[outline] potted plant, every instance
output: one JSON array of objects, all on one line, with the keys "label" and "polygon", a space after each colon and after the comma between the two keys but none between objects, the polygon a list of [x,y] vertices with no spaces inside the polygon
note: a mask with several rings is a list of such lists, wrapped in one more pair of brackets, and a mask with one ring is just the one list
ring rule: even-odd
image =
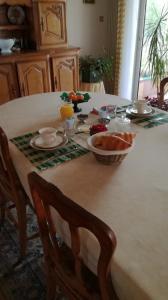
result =
[{"label": "potted plant", "polygon": [[79,63],[80,69],[80,74],[81,82],[88,83],[95,83],[103,81],[103,80],[106,76],[110,76],[108,77],[112,78],[113,62],[113,57],[111,56],[103,55],[105,56],[94,57],[90,55],[86,56],[80,57]]},{"label": "potted plant", "polygon": [[146,48],[148,53],[147,58],[147,68],[149,72],[154,86],[155,85],[157,89],[157,98],[159,98],[160,88],[160,83],[162,79],[168,76],[168,10],[164,10],[164,8],[163,8],[160,13],[155,9],[153,11],[152,15],[152,19],[147,25],[146,23],[145,34],[145,44],[144,44]]}]

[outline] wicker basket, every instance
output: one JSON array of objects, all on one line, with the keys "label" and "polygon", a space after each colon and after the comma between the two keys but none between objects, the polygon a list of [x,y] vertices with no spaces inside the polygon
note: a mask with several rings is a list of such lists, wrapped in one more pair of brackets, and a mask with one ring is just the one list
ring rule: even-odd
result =
[{"label": "wicker basket", "polygon": [[107,134],[107,132],[102,132],[91,136],[90,138],[89,136],[87,143],[88,141],[88,146],[90,150],[91,150],[97,161],[98,161],[104,164],[109,165],[113,164],[114,163],[118,163],[122,162],[122,161],[132,149],[134,147],[134,143],[128,148],[124,150],[112,151],[106,150],[102,150],[97,148],[93,146],[93,141],[96,136],[104,134]]}]

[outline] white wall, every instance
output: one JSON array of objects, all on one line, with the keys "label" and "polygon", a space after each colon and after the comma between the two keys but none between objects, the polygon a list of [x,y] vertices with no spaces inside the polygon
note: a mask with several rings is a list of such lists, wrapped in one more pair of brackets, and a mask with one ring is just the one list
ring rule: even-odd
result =
[{"label": "white wall", "polygon": [[[94,55],[102,54],[104,47],[113,54],[115,50],[114,45],[115,34],[116,30],[115,25],[116,3],[117,0],[95,0],[95,4],[84,4],[82,0],[67,0],[67,20],[68,44],[72,46],[79,46],[81,50],[80,54],[83,55],[87,54]],[[145,5],[146,0],[126,0],[126,16],[124,32],[124,42],[122,52],[122,58],[121,73],[119,85],[119,96],[132,100],[136,94],[138,83],[138,76],[140,61],[140,49],[138,55],[137,50],[141,42],[138,37],[139,15],[141,7]],[[104,22],[99,22],[99,16],[104,16]],[[143,31],[143,27],[141,24],[141,34]]]},{"label": "white wall", "polygon": [[[84,4],[82,0],[67,0],[67,21],[68,43],[71,46],[79,46],[81,49],[81,55],[89,54],[94,55],[98,55],[102,53],[103,49],[108,47],[109,35],[109,20],[108,16],[109,12],[109,4],[111,0],[95,0],[95,4]],[[104,16],[104,22],[99,22],[99,16]]]}]

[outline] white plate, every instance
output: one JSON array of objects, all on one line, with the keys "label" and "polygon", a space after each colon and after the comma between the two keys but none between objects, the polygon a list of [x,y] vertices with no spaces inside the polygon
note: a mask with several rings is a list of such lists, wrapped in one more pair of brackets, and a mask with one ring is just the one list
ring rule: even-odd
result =
[{"label": "white plate", "polygon": [[23,24],[23,23],[25,19],[25,14],[24,10],[21,6],[17,6],[18,5],[14,6],[9,6],[7,16],[8,14],[8,18],[10,22],[11,23],[15,25],[19,25]]},{"label": "white plate", "polygon": [[78,128],[77,126],[77,132],[82,132],[89,133],[90,127],[90,125],[84,124],[80,124],[82,125],[79,124]]},{"label": "white plate", "polygon": [[39,146],[39,143],[37,143],[37,139],[39,142],[39,135],[38,135],[34,137],[30,140],[30,146],[35,149],[38,150],[48,151],[57,149],[58,148],[63,146],[68,142],[68,138],[64,136],[60,136],[60,135],[56,137],[62,138],[58,140],[60,141],[59,144],[55,142],[55,145],[54,143],[50,144],[47,148],[46,144],[45,146]]},{"label": "white plate", "polygon": [[149,107],[148,107],[145,109],[143,114],[138,113],[137,109],[133,107],[129,107],[126,109],[126,113],[134,116],[143,117],[151,116],[155,111],[153,108]]}]

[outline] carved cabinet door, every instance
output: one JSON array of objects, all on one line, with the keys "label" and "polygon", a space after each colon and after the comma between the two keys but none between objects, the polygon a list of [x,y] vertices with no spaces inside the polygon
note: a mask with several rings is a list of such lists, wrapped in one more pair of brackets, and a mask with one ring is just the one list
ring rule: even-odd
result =
[{"label": "carved cabinet door", "polygon": [[52,58],[52,65],[54,80],[54,91],[66,91],[77,90],[78,88],[78,71],[77,60],[76,56],[69,56],[65,57],[60,57]]},{"label": "carved cabinet door", "polygon": [[0,67],[0,104],[2,104],[13,99],[18,97],[19,93],[18,92],[18,86],[16,80],[16,74],[12,64],[1,64]]},{"label": "carved cabinet door", "polygon": [[67,45],[67,40],[66,19],[66,9],[65,5],[66,5],[65,1],[61,0],[59,1],[47,1],[39,2],[38,5],[38,10],[40,29],[40,38],[39,45],[40,43],[39,49],[57,47],[62,47]]},{"label": "carved cabinet door", "polygon": [[19,83],[21,96],[25,96],[34,94],[47,92],[51,91],[50,85],[50,81],[47,61],[43,60],[41,61],[23,62],[17,63],[18,75],[19,79]]}]

